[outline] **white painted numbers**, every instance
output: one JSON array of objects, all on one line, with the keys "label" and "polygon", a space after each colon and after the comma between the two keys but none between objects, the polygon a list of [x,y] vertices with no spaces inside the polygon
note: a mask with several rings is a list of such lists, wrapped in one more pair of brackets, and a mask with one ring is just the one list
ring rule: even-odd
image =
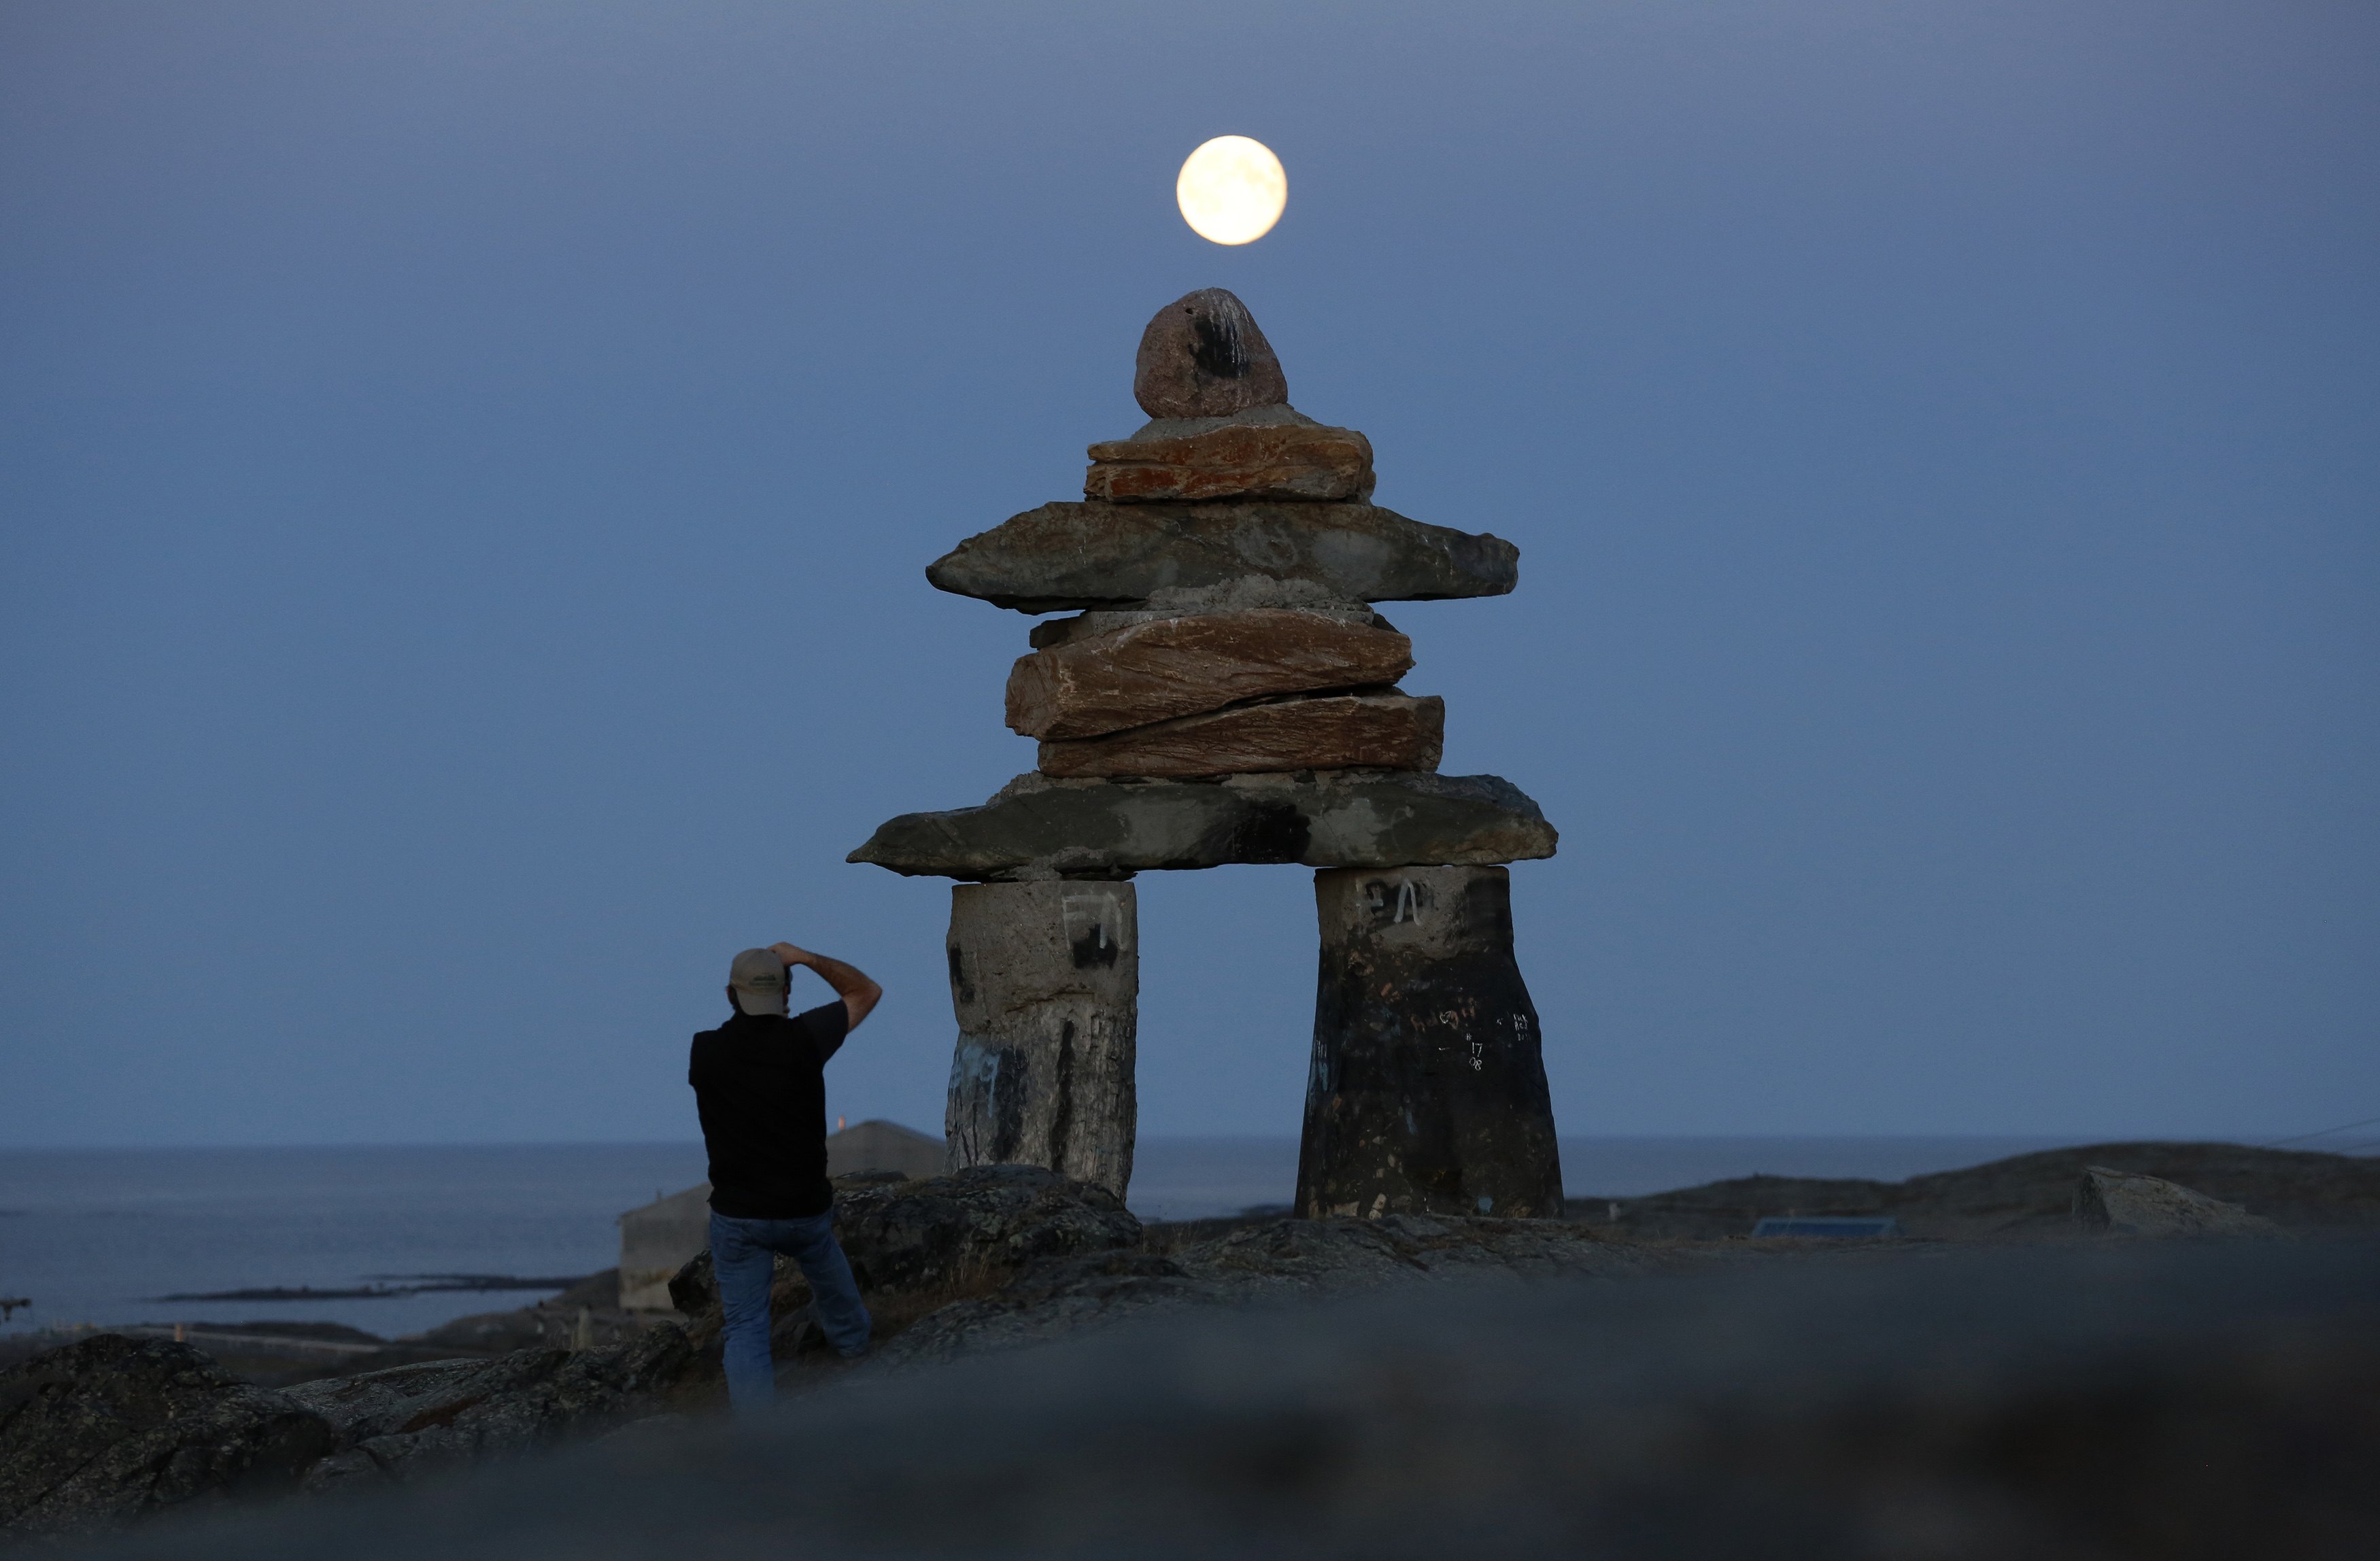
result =
[{"label": "white painted numbers", "polygon": [[1121,948],[1123,942],[1122,912],[1117,896],[1111,892],[1068,893],[1062,897],[1062,911],[1064,936],[1070,945],[1087,944],[1099,950]]},{"label": "white painted numbers", "polygon": [[1417,925],[1422,917],[1423,902],[1415,881],[1407,879],[1394,881],[1392,898],[1390,884],[1382,880],[1374,880],[1367,885],[1367,902],[1374,914],[1388,912],[1390,925],[1399,925],[1410,922]]}]

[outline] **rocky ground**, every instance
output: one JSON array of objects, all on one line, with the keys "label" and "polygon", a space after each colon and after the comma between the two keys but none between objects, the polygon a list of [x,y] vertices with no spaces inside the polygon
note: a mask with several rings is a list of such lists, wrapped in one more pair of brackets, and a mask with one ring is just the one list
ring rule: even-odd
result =
[{"label": "rocky ground", "polygon": [[[185,1338],[234,1376],[257,1386],[274,1387],[417,1363],[536,1348],[570,1348],[583,1337],[589,1344],[616,1344],[631,1339],[650,1326],[651,1320],[620,1311],[616,1270],[604,1270],[533,1306],[467,1316],[418,1335],[392,1340],[351,1326],[318,1322],[260,1320],[227,1324],[144,1325],[105,1330],[142,1338]],[[90,1330],[58,1331],[0,1339],[0,1370],[85,1337]]]},{"label": "rocky ground", "polygon": [[[1543,1367],[1556,1378],[1577,1375],[1573,1315],[1610,1313],[1612,1328],[1645,1327],[1648,1303],[1610,1298],[1718,1285],[1743,1309],[1837,1274],[1851,1304],[1889,1309],[1937,1292],[1895,1276],[1953,1260],[1992,1265],[2094,1261],[2144,1246],[2104,1232],[2166,1228],[2318,1234],[2374,1225],[2380,1168],[2368,1161],[2204,1145],[2105,1145],[1895,1184],[1752,1180],[1621,1203],[1621,1218],[1551,1220],[1251,1218],[1145,1228],[1108,1193],[1028,1167],[992,1167],[918,1182],[870,1178],[844,1186],[839,1228],[879,1322],[880,1349],[860,1364],[845,1365],[811,1337],[799,1276],[781,1273],[777,1296],[780,1380],[792,1400],[847,1405],[855,1393],[890,1393],[913,1405],[982,1361],[1087,1347],[1115,1331],[1176,1340],[1220,1326],[1230,1338],[1290,1339],[1321,1308],[1412,1295],[1389,1333],[1441,1325],[1481,1349],[1476,1317],[1506,1314],[1548,1333]],[[398,1489],[562,1443],[616,1436],[647,1446],[702,1434],[719,1405],[718,1313],[706,1260],[697,1259],[672,1287],[686,1322],[648,1326],[600,1307],[600,1278],[575,1300],[450,1325],[446,1360],[415,1360],[274,1387],[247,1380],[188,1342],[100,1334],[0,1373],[0,1533],[29,1540],[106,1530],[284,1495]],[[2228,1413],[2312,1415],[2315,1463],[2338,1439],[2377,1451],[2373,1394],[2349,1404],[2306,1385],[2370,1369],[2369,1342],[2336,1360],[2328,1302],[2299,1318],[2320,1337],[2298,1367],[2283,1335],[2232,1341],[2251,1352],[2187,1390],[2215,1395],[2194,1410],[2207,1437],[2230,1437]],[[1892,1211],[1912,1237],[1868,1244],[1751,1241],[1742,1237],[1755,1214],[1871,1212]],[[1486,1441],[1387,1449],[1383,1470],[1419,1460],[1513,1479],[1513,1432],[1472,1430]],[[2233,1265],[2266,1277],[2291,1266],[2370,1261],[2371,1244],[2299,1240],[2216,1244],[2258,1254]],[[2086,1228],[2073,1219],[2082,1165],[2190,1173],[2244,1211],[2134,1176],[2094,1173]],[[1415,1355],[1405,1389],[1461,1418],[1488,1412],[1439,1376],[1430,1347]],[[2152,1349],[2107,1414],[2131,1426],[2169,1388]],[[1284,1479],[1306,1481],[1315,1454],[1276,1426]],[[1765,1358],[1743,1361],[1755,1374],[1798,1368]],[[1323,1445],[1358,1433],[1315,1422]],[[2049,1453],[2010,1445],[2018,1462]]]},{"label": "rocky ground", "polygon": [[2239,1205],[2291,1228],[2313,1230],[2380,1227],[2380,1158],[2258,1148],[2218,1143],[2128,1142],[2046,1151],[1900,1181],[1755,1176],[1642,1197],[1571,1199],[1572,1217],[1607,1220],[1616,1206],[1620,1229],[1642,1239],[1708,1240],[1744,1236],[1760,1216],[1818,1214],[1892,1216],[1911,1237],[1949,1240],[2057,1239],[2072,1233],[2070,1216],[2078,1179],[2092,1165],[2156,1176]]}]

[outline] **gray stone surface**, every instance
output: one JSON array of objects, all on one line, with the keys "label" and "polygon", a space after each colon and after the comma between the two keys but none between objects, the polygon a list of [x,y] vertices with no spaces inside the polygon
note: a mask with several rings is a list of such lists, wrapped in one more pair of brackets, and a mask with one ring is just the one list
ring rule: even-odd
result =
[{"label": "gray stone surface", "polygon": [[1315,875],[1320,950],[1313,1047],[1296,1192],[1297,1212],[1311,1216],[1396,1214],[1557,1217],[1562,1213],[1562,1183],[1537,1015],[1515,962],[1508,871],[1500,866],[1422,866],[1388,871],[1336,870]]},{"label": "gray stone surface", "polygon": [[[680,1437],[613,1438],[545,1463],[381,1505],[310,1504],[232,1526],[153,1534],[117,1555],[183,1561],[515,1561],[523,1556],[883,1557],[1248,1557],[1437,1561],[1463,1556],[1756,1557],[1766,1561],[2211,1561],[2228,1557],[2358,1558],[2380,1549],[2380,1247],[2310,1242],[2285,1247],[2150,1243],[1721,1265],[1677,1278],[1402,1285],[1323,1306],[1170,1310],[1059,1345],[989,1354],[936,1370],[847,1375],[763,1425],[687,1424]],[[1196,1282],[1184,1272],[1109,1273],[1110,1290]],[[1064,1283],[1080,1302],[1094,1276]]]},{"label": "gray stone surface", "polygon": [[693,1349],[683,1329],[663,1323],[625,1343],[577,1351],[534,1348],[491,1359],[435,1361],[297,1386],[288,1395],[339,1427],[344,1449],[307,1470],[305,1489],[318,1491],[405,1483],[489,1458],[521,1454],[574,1436],[597,1434],[663,1409],[668,1392],[693,1366]]},{"label": "gray stone surface", "polygon": [[1136,353],[1134,392],[1139,405],[1154,418],[1198,418],[1228,415],[1257,406],[1287,404],[1286,384],[1279,360],[1243,301],[1225,288],[1206,288],[1191,292],[1158,311],[1147,325]]},{"label": "gray stone surface", "polygon": [[1218,601],[1236,593],[1245,605],[1299,605],[1287,594],[1261,587],[1301,585],[1318,600],[1370,601],[1485,597],[1510,593],[1517,582],[1518,548],[1501,538],[1419,523],[1389,510],[1360,502],[1110,503],[1086,501],[1045,504],[965,540],[926,570],[928,580],[941,589],[1033,613],[1159,601],[1185,591],[1211,593]]},{"label": "gray stone surface", "polygon": [[2279,1227],[2237,1204],[2224,1202],[2160,1178],[2095,1165],[2086,1167],[2076,1188],[2074,1208],[2078,1224],[2111,1234],[2156,1237],[2178,1236],[2265,1235],[2278,1233]]},{"label": "gray stone surface", "polygon": [[885,823],[848,858],[906,874],[983,880],[1121,877],[1142,870],[1193,869],[1232,864],[1301,864],[1310,866],[1390,867],[1426,864],[1487,865],[1552,856],[1558,837],[1534,802],[1500,777],[1345,770],[1310,774],[1232,776],[1218,780],[1067,780],[1030,774],[1018,777],[981,807],[900,816]]},{"label": "gray stone surface", "polygon": [[167,1340],[103,1334],[40,1354],[0,1373],[0,1542],[119,1527],[165,1510],[280,1494],[295,1488],[303,1471],[334,1447],[338,1435],[332,1422],[292,1397],[239,1382],[196,1348]]},{"label": "gray stone surface", "polygon": [[[1112,1192],[1032,1165],[981,1165],[918,1181],[893,1178],[865,1186],[837,1183],[836,1234],[880,1329],[952,1298],[996,1289],[1035,1265],[1138,1248],[1144,1228]],[[686,1333],[715,1375],[722,1317],[710,1253],[706,1251],[686,1264],[670,1282],[673,1302],[689,1320]],[[810,1294],[797,1266],[780,1257],[771,1291],[772,1339],[780,1367],[802,1348]]]},{"label": "gray stone surface", "polygon": [[1130,1181],[1136,1120],[1135,1083],[1138,955],[1135,892],[1131,883],[1047,881],[955,885],[946,951],[953,1007],[959,1027],[947,1097],[948,1168],[997,1164],[1033,1164],[1123,1197]]}]

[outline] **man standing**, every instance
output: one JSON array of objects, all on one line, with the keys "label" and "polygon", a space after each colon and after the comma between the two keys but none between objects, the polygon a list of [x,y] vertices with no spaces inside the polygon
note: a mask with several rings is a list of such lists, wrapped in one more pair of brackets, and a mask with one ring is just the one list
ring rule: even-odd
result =
[{"label": "man standing", "polygon": [[[870,1320],[832,1228],[832,1192],[828,1180],[822,1067],[881,998],[881,987],[846,963],[782,942],[735,955],[727,989],[735,1012],[723,1025],[694,1036],[689,1069],[709,1158],[711,1253],[724,1319],[724,1366],[731,1401],[739,1414],[764,1410],[774,1399],[770,1301],[774,1253],[793,1257],[811,1287],[814,1317],[828,1341],[847,1359],[862,1354],[869,1344]],[[837,994],[837,1000],[789,1018],[790,969],[798,963],[815,970]]]}]

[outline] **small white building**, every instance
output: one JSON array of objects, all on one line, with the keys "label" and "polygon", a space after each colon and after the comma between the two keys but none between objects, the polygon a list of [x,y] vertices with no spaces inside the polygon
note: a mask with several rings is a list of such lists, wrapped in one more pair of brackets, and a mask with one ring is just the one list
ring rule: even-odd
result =
[{"label": "small white building", "polygon": [[946,1163],[946,1142],[941,1135],[929,1136],[884,1119],[868,1119],[830,1134],[825,1141],[829,1156],[829,1177],[837,1178],[869,1172],[894,1171],[916,1180],[943,1174]]},{"label": "small white building", "polygon": [[[620,1216],[620,1304],[625,1311],[672,1311],[667,1283],[682,1265],[707,1248],[710,1185],[706,1181]],[[832,1133],[826,1140],[831,1178],[873,1171],[893,1171],[916,1180],[941,1174],[944,1167],[945,1142],[882,1119],[870,1119]]]}]

